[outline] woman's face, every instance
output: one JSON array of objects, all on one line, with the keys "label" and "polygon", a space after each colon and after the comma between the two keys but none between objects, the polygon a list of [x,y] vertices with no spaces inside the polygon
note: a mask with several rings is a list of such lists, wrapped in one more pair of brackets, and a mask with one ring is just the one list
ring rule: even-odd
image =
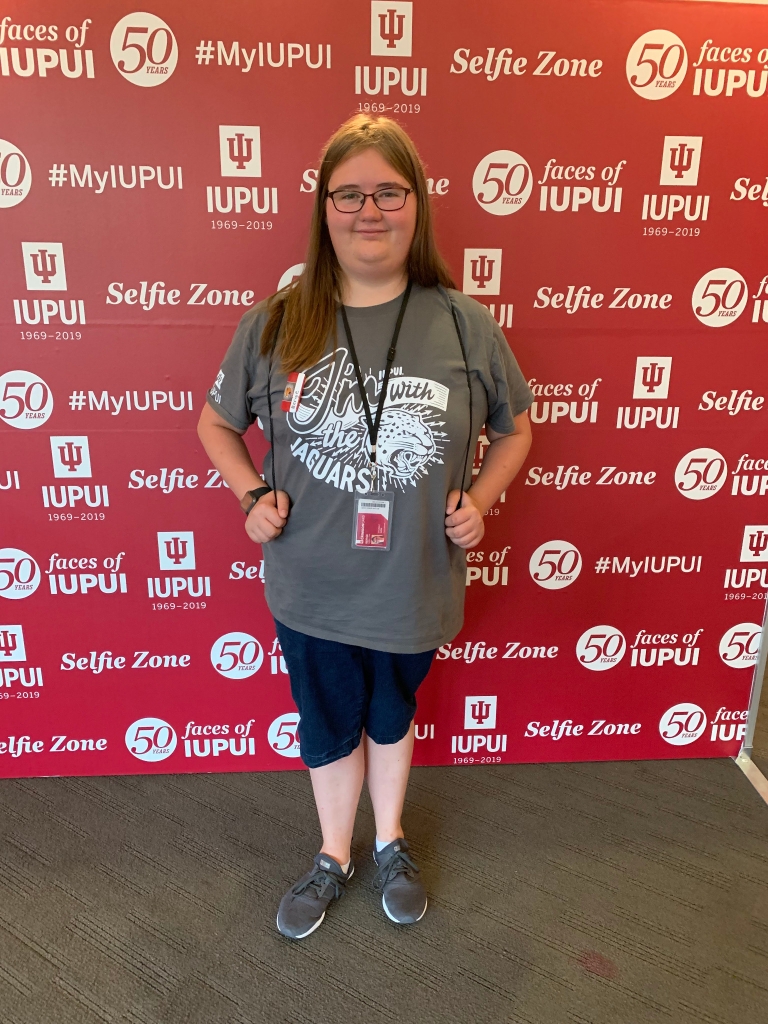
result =
[{"label": "woman's face", "polygon": [[[349,275],[374,280],[388,278],[404,269],[416,226],[417,207],[415,194],[410,191],[401,210],[387,212],[378,209],[370,195],[366,198],[362,209],[356,213],[344,213],[336,210],[330,197],[326,201],[326,219],[332,243],[341,268]],[[410,187],[409,182],[390,165],[376,148],[368,148],[357,153],[338,165],[330,177],[329,192],[341,188],[349,188],[369,194],[388,186]]]}]

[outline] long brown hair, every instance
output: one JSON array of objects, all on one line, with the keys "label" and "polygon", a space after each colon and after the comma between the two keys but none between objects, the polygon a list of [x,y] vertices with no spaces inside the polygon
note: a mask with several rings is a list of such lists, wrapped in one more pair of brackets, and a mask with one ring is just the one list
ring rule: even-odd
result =
[{"label": "long brown hair", "polygon": [[400,173],[414,190],[417,206],[416,226],[406,265],[409,278],[423,287],[455,287],[454,281],[436,246],[426,178],[423,167],[413,142],[398,123],[386,117],[372,117],[362,113],[354,116],[340,126],[327,143],[322,154],[304,271],[291,284],[267,299],[264,305],[269,314],[261,340],[261,353],[266,356],[270,351],[281,320],[280,363],[285,373],[305,369],[321,359],[330,334],[335,340],[337,307],[342,295],[342,272],[333,248],[326,222],[325,209],[330,177],[339,164],[360,150],[374,147]]}]

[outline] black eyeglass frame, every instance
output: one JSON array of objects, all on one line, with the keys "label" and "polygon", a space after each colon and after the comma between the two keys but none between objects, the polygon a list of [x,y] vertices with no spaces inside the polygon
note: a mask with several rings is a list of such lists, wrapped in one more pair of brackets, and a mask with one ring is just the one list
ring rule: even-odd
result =
[{"label": "black eyeglass frame", "polygon": [[[330,198],[337,212],[348,213],[350,214],[359,212],[364,208],[366,198],[372,198],[376,207],[384,212],[395,212],[403,208],[407,199],[408,194],[415,193],[414,189],[401,186],[388,186],[377,190],[373,193],[365,193],[355,189],[339,189],[327,192],[326,198]],[[376,199],[376,195],[380,192],[391,190],[393,188],[402,189],[405,193],[402,206],[385,210],[380,207]],[[334,196],[341,192],[355,192],[363,197],[361,204],[357,210],[341,210],[337,207]]]}]

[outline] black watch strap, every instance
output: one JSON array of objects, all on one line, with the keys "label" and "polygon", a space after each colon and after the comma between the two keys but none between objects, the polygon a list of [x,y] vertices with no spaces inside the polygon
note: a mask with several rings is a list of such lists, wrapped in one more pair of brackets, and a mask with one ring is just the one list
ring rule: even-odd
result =
[{"label": "black watch strap", "polygon": [[261,486],[263,487],[247,491],[241,500],[240,506],[247,517],[261,497],[273,490],[268,486]]}]

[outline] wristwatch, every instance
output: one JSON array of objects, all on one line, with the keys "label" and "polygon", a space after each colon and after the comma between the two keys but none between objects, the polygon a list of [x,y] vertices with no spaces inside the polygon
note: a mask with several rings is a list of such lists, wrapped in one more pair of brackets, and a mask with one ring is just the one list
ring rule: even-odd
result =
[{"label": "wristwatch", "polygon": [[268,486],[261,486],[263,487],[247,491],[240,502],[240,506],[247,517],[261,497],[273,490]]}]

